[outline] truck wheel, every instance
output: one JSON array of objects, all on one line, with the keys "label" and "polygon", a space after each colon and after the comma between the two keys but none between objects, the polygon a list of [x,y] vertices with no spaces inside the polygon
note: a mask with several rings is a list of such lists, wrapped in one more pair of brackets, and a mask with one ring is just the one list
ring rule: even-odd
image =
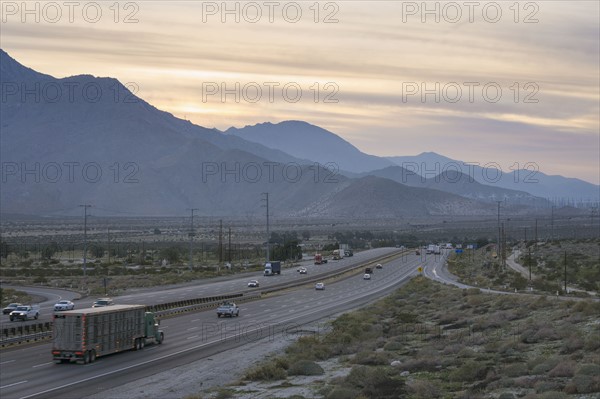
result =
[{"label": "truck wheel", "polygon": [[[221,314],[217,314],[218,318],[222,317],[221,316]],[[12,322],[12,317],[11,320]]]},{"label": "truck wheel", "polygon": [[144,338],[140,338],[140,349],[143,349],[145,346],[145,340]]},{"label": "truck wheel", "polygon": [[134,350],[139,351],[141,349],[140,340],[141,339],[135,339],[134,344]]},{"label": "truck wheel", "polygon": [[239,312],[237,312],[235,316],[238,317],[239,316]]},{"label": "truck wheel", "polygon": [[83,360],[83,364],[88,364],[90,361],[90,352],[88,351],[84,353]]},{"label": "truck wheel", "polygon": [[89,359],[90,363],[94,363],[96,359],[96,354],[95,350],[91,350],[90,353]]},{"label": "truck wheel", "polygon": [[162,344],[164,340],[164,334],[162,333],[161,332],[158,340],[158,344]]},{"label": "truck wheel", "polygon": [[39,315],[37,312],[34,318],[36,321],[38,319]]},{"label": "truck wheel", "polygon": [[11,315],[10,317],[10,320],[11,322],[15,320],[14,319]]}]

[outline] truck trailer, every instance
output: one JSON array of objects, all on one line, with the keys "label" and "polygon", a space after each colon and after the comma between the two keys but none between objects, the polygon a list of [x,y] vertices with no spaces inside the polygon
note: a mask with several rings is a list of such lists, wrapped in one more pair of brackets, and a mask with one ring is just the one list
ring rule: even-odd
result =
[{"label": "truck trailer", "polygon": [[281,262],[279,261],[272,261],[265,264],[265,268],[264,273],[265,276],[271,276],[277,274],[281,274]]},{"label": "truck trailer", "polygon": [[56,313],[53,318],[53,338],[52,355],[55,363],[74,362],[85,364],[94,362],[97,357],[129,350],[142,350],[147,343],[162,343],[164,339],[164,333],[159,328],[159,324],[152,312],[145,312],[145,305],[114,305],[103,307],[74,310]]}]

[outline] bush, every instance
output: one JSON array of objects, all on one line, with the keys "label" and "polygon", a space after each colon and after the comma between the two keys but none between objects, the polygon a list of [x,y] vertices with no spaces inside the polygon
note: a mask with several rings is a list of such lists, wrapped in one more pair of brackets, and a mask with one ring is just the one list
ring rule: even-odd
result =
[{"label": "bush", "polygon": [[469,360],[462,365],[458,368],[452,371],[449,376],[450,380],[454,382],[465,382],[469,383],[485,378],[487,371],[487,367],[482,367],[483,365],[475,361]]},{"label": "bush", "polygon": [[270,381],[286,379],[287,375],[286,371],[282,367],[278,365],[273,361],[269,361],[261,365],[256,366],[247,371],[245,377],[246,379],[256,381]]},{"label": "bush", "polygon": [[355,398],[359,395],[359,391],[355,389],[348,387],[341,386],[339,387],[335,387],[330,393],[326,395],[326,399],[342,399]]},{"label": "bush", "polygon": [[353,363],[365,365],[385,365],[389,364],[390,360],[387,353],[381,352],[361,351],[353,358]]},{"label": "bush", "polygon": [[302,375],[306,376],[319,375],[324,375],[324,369],[318,364],[312,361],[308,360],[301,360],[292,364],[288,370],[288,375]]},{"label": "bush", "polygon": [[551,377],[571,377],[574,375],[577,364],[573,361],[565,361],[567,362],[562,362],[556,365],[548,374]]},{"label": "bush", "polygon": [[505,375],[509,377],[518,377],[523,376],[528,374],[528,370],[526,365],[522,363],[515,363],[509,365],[504,368],[503,373]]},{"label": "bush", "polygon": [[411,394],[410,398],[420,399],[424,399],[437,398],[441,396],[440,390],[438,385],[434,382],[430,381],[419,380],[415,380],[408,383],[408,390]]}]

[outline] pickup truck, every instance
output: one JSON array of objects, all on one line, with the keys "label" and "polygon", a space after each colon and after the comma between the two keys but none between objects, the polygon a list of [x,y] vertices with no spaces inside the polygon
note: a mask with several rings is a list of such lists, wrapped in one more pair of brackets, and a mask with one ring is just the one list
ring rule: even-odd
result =
[{"label": "pickup truck", "polygon": [[39,316],[40,308],[38,305],[31,306],[29,305],[20,305],[15,310],[10,313],[9,318],[10,316],[10,321],[19,320],[25,321],[32,318],[37,320]]},{"label": "pickup truck", "polygon": [[235,315],[236,317],[239,316],[239,308],[235,303],[227,302],[223,302],[217,309],[217,315],[220,319],[221,316],[227,316],[232,317]]}]

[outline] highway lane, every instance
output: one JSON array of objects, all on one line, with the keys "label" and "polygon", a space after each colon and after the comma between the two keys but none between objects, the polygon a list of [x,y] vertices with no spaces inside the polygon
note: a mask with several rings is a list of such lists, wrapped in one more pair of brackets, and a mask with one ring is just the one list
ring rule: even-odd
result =
[{"label": "highway lane", "polygon": [[33,295],[45,298],[42,302],[35,303],[40,305],[40,318],[38,321],[24,322],[10,322],[9,315],[3,315],[0,319],[0,328],[12,327],[17,325],[37,323],[38,322],[50,320],[53,309],[55,303],[62,299],[72,300],[79,297],[81,295],[72,291],[43,287],[18,286],[6,285],[2,284],[2,288],[10,288],[26,292]]},{"label": "highway lane", "polygon": [[256,339],[267,336],[273,339],[285,339],[296,338],[293,332],[299,326],[369,302],[398,287],[401,282],[417,272],[417,266],[424,263],[411,254],[385,264],[383,270],[376,269],[371,281],[362,280],[362,273],[337,282],[327,282],[325,291],[316,291],[312,285],[278,295],[273,295],[259,301],[241,303],[241,317],[230,319],[217,319],[214,311],[200,312],[162,321],[162,327],[165,331],[166,341],[163,345],[150,346],[139,352],[128,352],[101,358],[95,363],[87,365],[54,365],[51,361],[49,343],[3,352],[0,362],[1,371],[0,394],[3,398],[20,398],[46,391],[46,393],[34,397],[79,397],[98,392],[109,387],[124,383],[209,356],[234,346],[239,346]]},{"label": "highway lane", "polygon": [[[314,265],[312,259],[300,262],[300,266],[307,267],[308,275],[301,275],[296,271],[296,267],[283,269],[281,275],[269,276],[263,276],[262,272],[255,272],[239,274],[217,279],[207,279],[184,285],[170,288],[166,287],[156,287],[149,289],[142,289],[123,295],[113,297],[115,304],[142,304],[149,305],[179,301],[201,297],[217,296],[230,293],[257,290],[270,287],[277,284],[307,279],[317,274],[348,268],[373,258],[399,251],[395,248],[378,248],[356,253],[354,256],[335,261],[331,260],[325,265]],[[10,322],[8,316],[2,317],[2,323],[6,322],[5,327],[11,327],[17,323],[31,323],[51,321],[53,312],[53,305],[60,299],[72,299],[78,294],[67,291],[56,290],[45,288],[21,287],[26,292],[46,294],[48,300],[41,304],[41,314],[38,321],[20,322]],[[97,297],[89,297],[74,301],[77,309],[90,307]],[[260,283],[260,288],[248,288],[247,283],[252,279],[257,279]]]}]

